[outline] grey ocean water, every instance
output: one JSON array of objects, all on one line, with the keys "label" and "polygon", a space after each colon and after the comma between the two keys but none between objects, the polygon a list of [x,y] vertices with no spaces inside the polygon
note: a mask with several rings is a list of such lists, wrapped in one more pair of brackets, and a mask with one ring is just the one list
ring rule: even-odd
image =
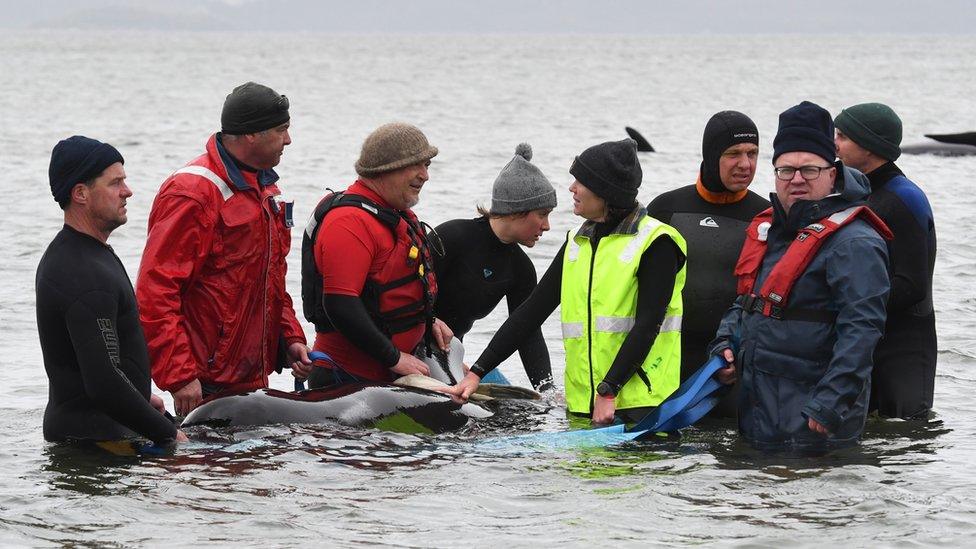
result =
[{"label": "grey ocean water", "polygon": [[[710,425],[688,431],[681,442],[593,451],[567,450],[521,455],[488,454],[472,442],[490,434],[567,428],[557,397],[538,405],[509,406],[459,435],[432,437],[340,428],[274,427],[235,432],[198,432],[194,443],[163,459],[106,459],[47,445],[40,434],[47,389],[34,322],[33,274],[42,251],[61,225],[60,211],[49,195],[46,170],[52,145],[77,132],[112,142],[123,152],[133,197],[129,200],[129,222],[109,239],[133,278],[137,272],[151,199],[166,175],[196,155],[218,125],[222,98],[235,85],[250,79],[269,84],[292,100],[292,139],[279,168],[284,192],[296,201],[296,218],[305,219],[326,187],[342,188],[352,181],[360,142],[371,129],[392,119],[417,123],[440,149],[417,211],[430,224],[473,215],[476,203],[487,201],[492,180],[522,140],[535,146],[535,161],[561,190],[550,233],[529,253],[541,273],[576,220],[568,204],[569,164],[585,146],[622,137],[625,124],[639,128],[660,151],[643,156],[642,202],[696,178],[703,124],[713,112],[733,107],[754,117],[762,133],[762,155],[754,189],[765,195],[772,189],[770,150],[778,112],[806,98],[835,112],[848,104],[877,100],[892,104],[905,120],[906,143],[926,133],[976,130],[976,38],[908,36],[747,36],[591,37],[577,36],[369,36],[10,32],[0,36],[0,157],[4,170],[0,252],[0,545],[151,546],[196,544],[286,546],[307,542],[346,546],[568,545],[675,545],[819,546],[962,545],[976,534],[976,427],[972,396],[976,391],[976,247],[971,236],[976,212],[972,158],[904,157],[898,164],[926,190],[935,211],[940,240],[935,293],[940,347],[935,420],[925,425],[872,421],[860,449],[822,459],[760,457],[738,444],[731,425]],[[477,355],[504,316],[500,309],[468,336],[469,354]],[[558,378],[564,365],[555,317],[544,327]],[[294,230],[288,286],[297,297],[300,230]],[[516,357],[502,367],[510,379],[526,382]],[[291,378],[278,375],[272,385],[287,390]]]}]

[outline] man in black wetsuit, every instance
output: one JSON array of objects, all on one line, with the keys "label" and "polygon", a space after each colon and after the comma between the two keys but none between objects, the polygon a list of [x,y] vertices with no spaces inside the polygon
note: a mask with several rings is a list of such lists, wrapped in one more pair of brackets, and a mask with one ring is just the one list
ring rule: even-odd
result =
[{"label": "man in black wetsuit", "polygon": [[75,136],[58,143],[53,150],[49,171],[52,194],[64,211],[64,226],[44,252],[36,273],[37,326],[49,385],[49,399],[43,419],[44,438],[49,441],[89,440],[104,441],[145,437],[158,445],[187,440],[166,416],[162,398],[151,394],[148,356],[132,285],[120,260],[106,242],[111,232],[126,222],[126,199],[133,195],[126,183],[122,156],[113,146],[82,136]]},{"label": "man in black wetsuit", "polygon": [[[697,182],[660,195],[647,206],[649,215],[676,228],[686,240],[688,251],[688,275],[683,292],[684,312],[682,327],[682,357],[681,376],[682,382],[693,374],[707,358],[706,347],[713,338],[723,315],[736,297],[736,281],[733,271],[745,238],[745,229],[754,216],[770,206],[769,201],[748,190],[755,174],[758,154],[758,129],[750,118],[737,111],[723,111],[713,115],[705,127],[702,145],[702,160]],[[709,414],[715,417],[735,417],[736,396],[729,393]]]},{"label": "man in black wetsuit", "polygon": [[888,242],[891,287],[887,309],[885,332],[875,349],[869,410],[888,417],[909,418],[926,418],[932,406],[937,356],[937,342],[932,294],[932,283],[936,252],[936,237],[933,214],[926,195],[917,185],[906,177],[894,162],[901,154],[902,121],[889,106],[878,103],[864,103],[844,109],[835,119],[837,154],[845,164],[861,171],[869,177],[871,188],[868,205],[884,221],[894,234],[894,239]]},{"label": "man in black wetsuit", "polygon": [[[476,321],[488,315],[505,296],[510,315],[526,300],[536,286],[537,277],[534,265],[520,246],[533,247],[543,233],[549,230],[548,216],[557,203],[555,190],[542,172],[530,162],[533,149],[524,143],[517,146],[515,156],[500,172],[493,185],[491,209],[477,208],[482,217],[474,219],[455,219],[439,225],[435,231],[444,248],[433,255],[438,287],[435,315],[451,328],[455,336],[462,339]],[[553,388],[550,358],[541,330],[537,327],[519,348],[521,361],[533,387],[540,391]]]}]

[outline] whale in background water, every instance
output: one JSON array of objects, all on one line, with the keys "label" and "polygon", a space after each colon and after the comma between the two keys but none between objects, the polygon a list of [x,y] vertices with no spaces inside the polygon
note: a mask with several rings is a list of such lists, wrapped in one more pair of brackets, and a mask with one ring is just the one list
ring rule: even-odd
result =
[{"label": "whale in background water", "polygon": [[930,154],[942,156],[961,156],[976,155],[976,132],[965,132],[953,134],[924,134],[932,141],[927,141],[902,145],[901,150],[903,154]]}]

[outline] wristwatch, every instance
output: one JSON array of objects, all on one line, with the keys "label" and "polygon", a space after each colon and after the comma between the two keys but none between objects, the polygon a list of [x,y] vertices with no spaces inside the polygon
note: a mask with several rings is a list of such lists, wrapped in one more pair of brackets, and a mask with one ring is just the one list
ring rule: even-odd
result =
[{"label": "wristwatch", "polygon": [[596,390],[598,394],[603,397],[614,398],[619,390],[619,386],[614,385],[605,381],[601,381],[597,386]]}]

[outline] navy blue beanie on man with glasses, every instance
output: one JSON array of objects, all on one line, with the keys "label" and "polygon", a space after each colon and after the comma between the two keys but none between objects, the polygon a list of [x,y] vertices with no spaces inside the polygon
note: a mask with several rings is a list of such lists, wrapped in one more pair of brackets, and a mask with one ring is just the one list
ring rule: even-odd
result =
[{"label": "navy blue beanie on man with glasses", "polygon": [[773,143],[774,150],[773,157],[773,163],[781,154],[789,152],[808,152],[820,156],[829,163],[833,163],[836,158],[836,149],[834,139],[834,124],[830,113],[825,109],[814,103],[807,101],[803,101],[780,114],[778,130]]}]

